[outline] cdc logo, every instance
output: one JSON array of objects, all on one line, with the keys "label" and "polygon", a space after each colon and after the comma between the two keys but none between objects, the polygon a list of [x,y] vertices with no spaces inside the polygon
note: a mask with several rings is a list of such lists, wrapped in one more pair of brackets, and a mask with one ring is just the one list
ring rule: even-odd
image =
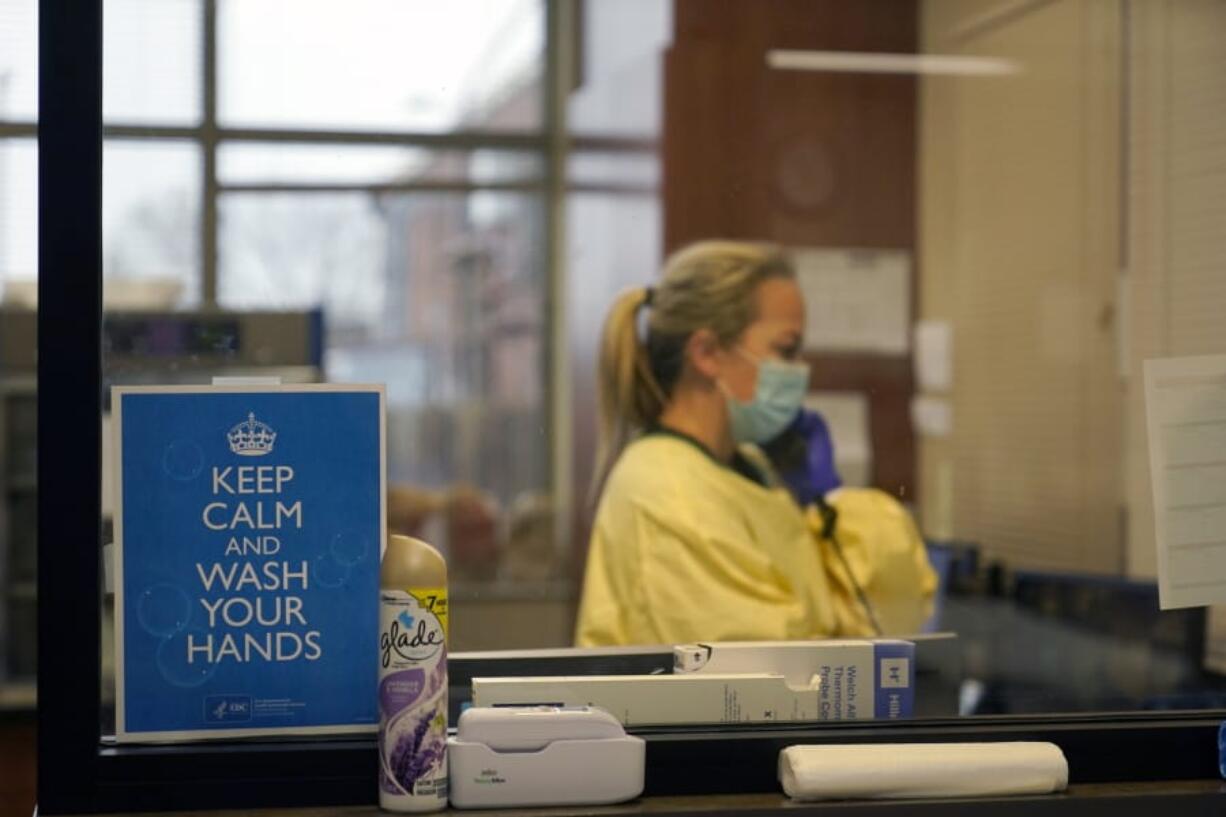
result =
[{"label": "cdc logo", "polygon": [[207,696],[204,700],[204,719],[206,723],[233,723],[250,721],[252,717],[252,700],[250,696],[228,695]]}]

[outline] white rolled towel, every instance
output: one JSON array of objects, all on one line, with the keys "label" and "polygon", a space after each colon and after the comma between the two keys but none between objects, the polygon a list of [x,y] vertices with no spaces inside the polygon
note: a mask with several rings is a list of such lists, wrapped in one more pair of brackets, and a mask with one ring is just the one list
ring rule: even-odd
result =
[{"label": "white rolled towel", "polygon": [[874,798],[960,797],[1050,793],[1067,788],[1068,764],[1060,748],[1049,742],[1005,742],[997,743],[863,744],[792,746],[780,751],[779,777],[786,795],[799,800]]}]

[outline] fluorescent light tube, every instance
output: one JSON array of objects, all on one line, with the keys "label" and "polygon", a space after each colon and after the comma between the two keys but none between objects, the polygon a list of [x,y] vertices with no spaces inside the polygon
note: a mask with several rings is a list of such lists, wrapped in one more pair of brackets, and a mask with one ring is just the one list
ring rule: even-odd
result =
[{"label": "fluorescent light tube", "polygon": [[1021,68],[1018,63],[1004,59],[985,57],[940,55],[794,50],[775,49],[767,52],[767,65],[772,69],[858,73],[908,73],[941,75],[1005,76],[1020,73]]}]

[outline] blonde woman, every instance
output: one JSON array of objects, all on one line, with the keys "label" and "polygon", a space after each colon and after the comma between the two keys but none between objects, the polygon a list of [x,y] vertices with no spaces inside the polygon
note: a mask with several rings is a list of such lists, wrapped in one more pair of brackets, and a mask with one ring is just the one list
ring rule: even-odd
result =
[{"label": "blonde woman", "polygon": [[591,541],[576,632],[578,645],[671,644],[702,640],[776,640],[916,632],[926,617],[936,579],[906,510],[881,491],[839,488],[824,422],[801,406],[810,377],[801,357],[806,309],[789,260],[771,247],[735,242],[702,242],[671,256],[658,286],[625,292],[609,311],[600,351],[600,496]]}]

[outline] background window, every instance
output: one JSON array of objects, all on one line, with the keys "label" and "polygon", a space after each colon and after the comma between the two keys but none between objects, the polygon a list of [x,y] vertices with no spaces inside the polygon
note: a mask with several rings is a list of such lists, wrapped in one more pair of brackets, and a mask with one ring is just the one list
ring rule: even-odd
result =
[{"label": "background window", "polygon": [[201,84],[202,13],[200,0],[106,0],[104,8],[104,87],[103,110],[104,121],[128,124],[196,125],[200,120],[202,107]]},{"label": "background window", "polygon": [[[7,285],[28,288],[37,279],[37,216],[36,212],[37,146],[34,139],[0,140],[0,287]],[[7,301],[24,297],[6,288],[4,297]]]},{"label": "background window", "polygon": [[33,122],[37,114],[37,73],[38,53],[37,4],[32,0],[0,0],[0,120]]},{"label": "background window", "polygon": [[103,151],[103,272],[108,281],[103,291],[114,307],[163,308],[198,303],[200,296],[200,149],[197,143],[184,140],[107,140]]},{"label": "background window", "polygon": [[522,130],[540,127],[542,112],[540,88],[544,29],[543,4],[537,0],[471,0],[428,5],[367,0],[346,4],[343,13],[328,0],[223,0],[219,4],[219,116],[226,125],[425,131],[480,129]]}]

